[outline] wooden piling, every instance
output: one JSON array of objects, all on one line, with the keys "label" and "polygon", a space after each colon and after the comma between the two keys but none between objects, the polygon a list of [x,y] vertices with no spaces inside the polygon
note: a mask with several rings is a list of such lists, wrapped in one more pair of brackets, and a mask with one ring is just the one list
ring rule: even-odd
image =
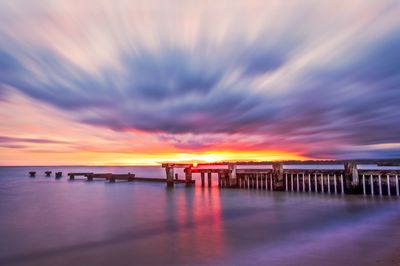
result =
[{"label": "wooden piling", "polygon": [[30,171],[29,174],[30,177],[35,177],[36,173],[35,171]]}]

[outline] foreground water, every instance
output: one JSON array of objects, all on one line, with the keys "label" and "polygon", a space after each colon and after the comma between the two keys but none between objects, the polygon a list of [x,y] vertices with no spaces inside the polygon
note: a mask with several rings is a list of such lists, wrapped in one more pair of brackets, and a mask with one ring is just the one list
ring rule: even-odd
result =
[{"label": "foreground water", "polygon": [[[159,167],[0,167],[0,265],[226,265],[400,265],[400,199],[376,198],[346,195],[346,196],[226,189],[193,187],[189,189],[180,184],[173,189],[166,189],[165,184],[140,182],[108,184],[102,181],[86,182],[82,180],[68,181],[65,176],[59,180],[44,177],[43,171],[48,170],[68,172],[81,171],[124,173],[130,172],[147,177],[162,177],[164,173]],[[39,173],[35,179],[27,177],[28,170],[35,170]]]}]

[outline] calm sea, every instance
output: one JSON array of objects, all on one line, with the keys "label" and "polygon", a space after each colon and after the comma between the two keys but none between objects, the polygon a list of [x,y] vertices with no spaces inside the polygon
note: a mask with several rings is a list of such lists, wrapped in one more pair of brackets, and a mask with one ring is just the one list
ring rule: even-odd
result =
[{"label": "calm sea", "polygon": [[[102,181],[87,182],[83,180],[68,181],[64,173],[84,171],[122,173],[131,172],[143,177],[164,177],[164,171],[158,167],[0,167],[0,265],[306,265],[400,265],[400,199],[374,197],[329,195],[228,189],[202,188],[198,184],[190,189],[180,184],[169,190],[161,183],[131,182],[120,182],[109,184]],[[59,180],[44,177],[44,170],[63,171],[64,177]],[[29,178],[26,173],[32,169],[38,172],[36,178]]]}]

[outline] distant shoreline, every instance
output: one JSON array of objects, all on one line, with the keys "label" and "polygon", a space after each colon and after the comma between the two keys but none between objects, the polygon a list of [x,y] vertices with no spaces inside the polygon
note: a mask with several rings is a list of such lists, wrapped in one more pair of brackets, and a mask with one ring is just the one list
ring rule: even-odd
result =
[{"label": "distant shoreline", "polygon": [[[309,165],[316,164],[342,164],[346,162],[351,161],[355,162],[358,164],[375,164],[379,166],[400,166],[400,157],[395,159],[365,159],[333,160],[290,160],[268,161],[239,161],[241,160],[233,161],[211,162],[203,162],[199,161],[198,164],[217,165],[232,163],[235,163],[243,165],[252,164],[252,165],[263,164],[270,164],[277,163],[290,164],[294,165],[301,164]],[[124,164],[118,165],[119,164],[111,165],[0,165],[0,167],[153,167],[160,166],[164,163],[169,163],[167,162],[163,162],[159,164],[144,165],[136,164],[128,165]],[[194,162],[188,162],[182,161],[180,162],[169,162],[172,163],[184,163],[191,164]]]}]

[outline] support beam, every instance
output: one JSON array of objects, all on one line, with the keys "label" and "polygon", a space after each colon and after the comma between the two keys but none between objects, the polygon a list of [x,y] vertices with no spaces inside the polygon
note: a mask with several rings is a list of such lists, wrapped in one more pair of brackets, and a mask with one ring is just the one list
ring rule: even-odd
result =
[{"label": "support beam", "polygon": [[399,185],[399,180],[398,175],[395,175],[395,179],[396,189],[396,196],[399,197],[400,196]]},{"label": "support beam", "polygon": [[387,174],[387,190],[388,192],[387,193],[390,198],[391,195],[391,191],[390,180],[390,176],[391,175]]},{"label": "support beam", "polygon": [[[204,187],[205,185],[205,176],[204,172],[199,173],[201,174],[201,186]],[[218,173],[218,183],[220,187],[220,176]]]},{"label": "support beam", "polygon": [[208,172],[208,187],[211,187],[212,183],[212,178],[211,177],[212,173],[210,172]]},{"label": "support beam", "polygon": [[378,175],[378,179],[379,189],[379,195],[382,196],[383,195],[382,190],[382,180],[381,175]]}]

